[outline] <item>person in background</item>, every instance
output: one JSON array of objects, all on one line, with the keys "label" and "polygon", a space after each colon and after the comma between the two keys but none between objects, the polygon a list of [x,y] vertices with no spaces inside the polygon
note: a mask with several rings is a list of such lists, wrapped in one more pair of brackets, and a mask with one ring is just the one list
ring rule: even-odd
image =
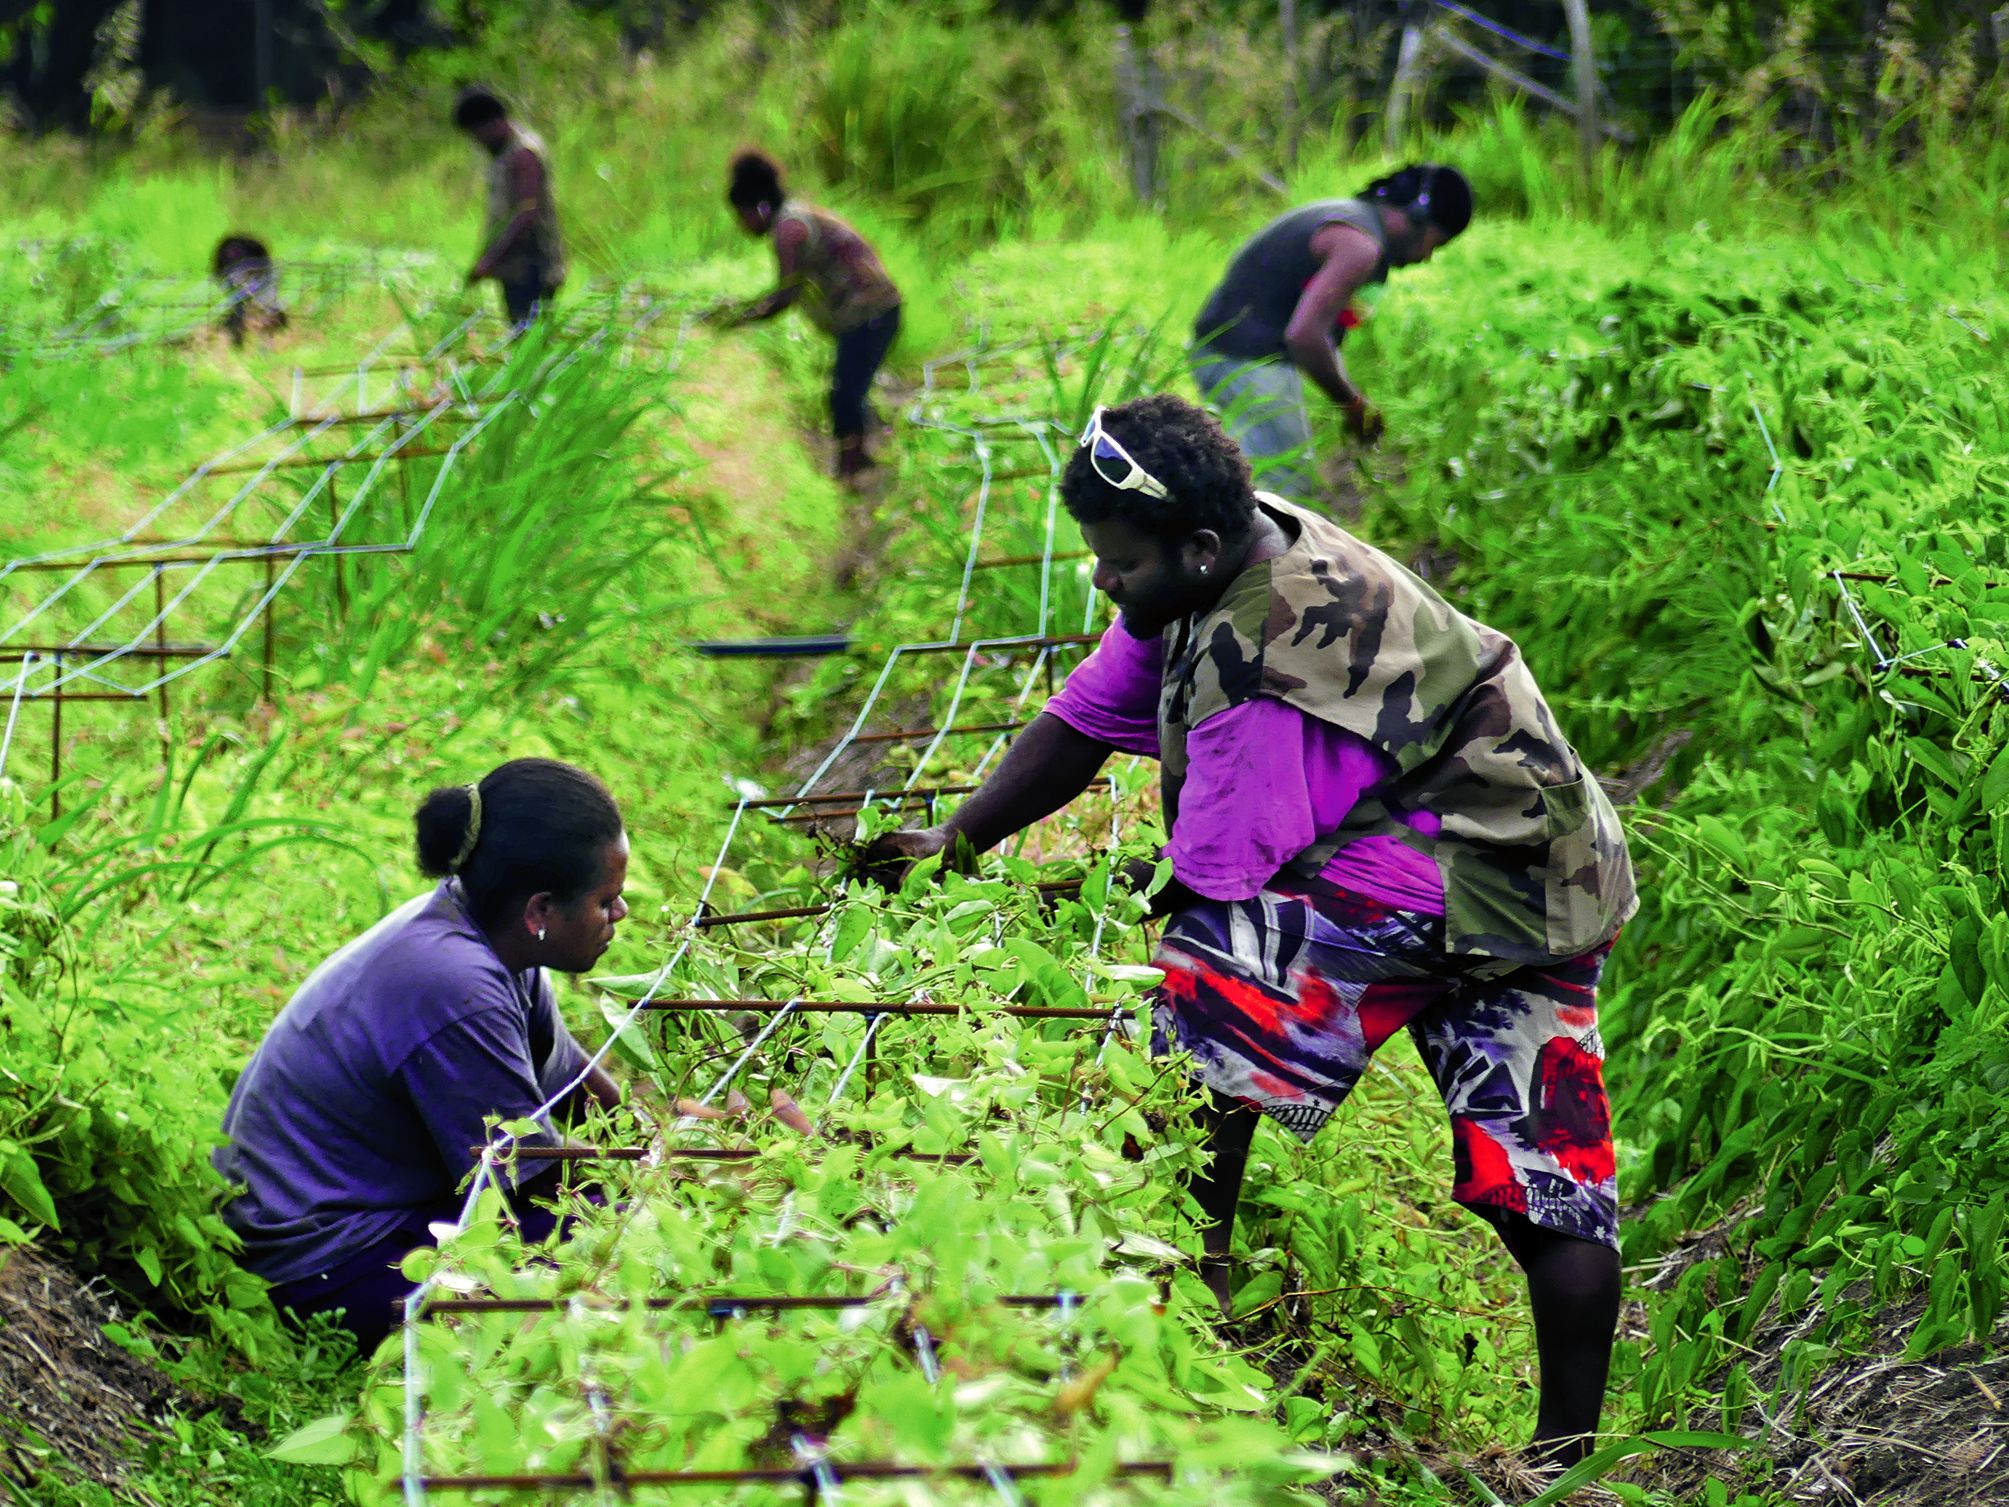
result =
[{"label": "person in background", "polygon": [[1097,410],[1061,478],[1061,495],[1095,557],[1094,582],[1121,614],[988,780],[939,827],[884,835],[866,855],[883,873],[932,854],[986,850],[1078,796],[1117,749],[1160,758],[1171,880],[1151,901],[1168,920],[1154,960],[1165,976],[1154,997],[1155,1047],[1185,1051],[1210,1098],[1211,1168],[1191,1189],[1206,1219],[1204,1270],[1225,1304],[1232,1226],[1253,1132],[1261,1114],[1308,1141],[1348,1095],[1382,1042],[1406,1026],[1441,1091],[1453,1129],[1453,1198],[1490,1223],[1527,1275],[1542,1373],[1537,1448],[1552,1460],[1580,1458],[1597,1427],[1621,1297],[1615,1169],[1594,997],[1607,951],[1637,903],[1624,838],[1612,807],[1561,733],[1513,642],[1460,614],[1413,574],[1320,515],[1253,488],[1246,459],[1210,414],[1169,395]]},{"label": "person in background", "polygon": [[777,163],[758,151],[745,151],[732,158],[727,198],[745,231],[754,237],[771,236],[779,273],[774,290],[722,319],[729,327],[769,319],[797,303],[818,328],[834,339],[836,349],[829,396],[830,417],[837,446],[836,474],[841,482],[857,483],[873,464],[866,447],[870,389],[898,334],[901,320],[901,296],[873,248],[848,223],[828,212],[786,195]]},{"label": "person in background", "polygon": [[[572,1038],[558,1012],[549,974],[584,972],[603,954],[623,917],[628,844],[617,806],[600,781],[574,766],[546,759],[523,759],[500,765],[475,784],[435,789],[416,810],[417,861],[438,886],[395,911],[317,967],[267,1031],[230,1097],[215,1165],[234,1190],[222,1213],[243,1243],[241,1263],[273,1285],[272,1300],[300,1317],[335,1312],[367,1354],[386,1335],[394,1303],[410,1289],[397,1265],[410,1250],[436,1242],[430,1226],[454,1219],[492,1121],[525,1118],[577,1083],[559,1106],[563,1115],[620,1103],[620,1089]],[[558,1225],[558,1215],[529,1201],[556,1193],[554,1174],[520,1179],[509,1192],[524,1237],[542,1240]],[[524,1146],[558,1144],[549,1117]]]},{"label": "person in background", "polygon": [[278,275],[268,247],[258,238],[241,232],[224,235],[212,255],[212,275],[221,286],[228,300],[220,322],[235,346],[242,346],[248,332],[271,333],[286,329],[290,320],[278,294]]},{"label": "person in background", "polygon": [[1384,281],[1391,269],[1421,264],[1468,226],[1474,205],[1470,185],[1454,168],[1425,163],[1373,181],[1356,198],[1321,201],[1290,210],[1269,223],[1239,249],[1195,320],[1193,362],[1198,389],[1242,446],[1263,485],[1300,503],[1313,503],[1320,494],[1303,386],[1306,377],[1342,409],[1354,438],[1370,445],[1380,439],[1384,422],[1347,371],[1339,349],[1345,332],[1361,322],[1355,299],[1364,287]]},{"label": "person in background", "polygon": [[491,279],[499,285],[506,318],[514,328],[522,328],[536,318],[566,280],[566,259],[552,187],[549,154],[540,137],[513,122],[501,98],[484,88],[467,88],[456,98],[452,121],[489,154],[483,249],[465,278],[468,285]]}]

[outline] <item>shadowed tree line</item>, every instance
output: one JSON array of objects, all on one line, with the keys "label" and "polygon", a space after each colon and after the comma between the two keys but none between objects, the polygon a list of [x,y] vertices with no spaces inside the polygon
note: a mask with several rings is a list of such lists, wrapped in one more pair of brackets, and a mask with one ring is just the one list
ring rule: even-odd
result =
[{"label": "shadowed tree line", "polygon": [[[0,0],[0,100],[16,127],[76,131],[124,121],[141,98],[159,96],[192,110],[240,114],[346,96],[367,87],[371,72],[362,55],[460,48],[492,29],[519,26],[546,8],[544,0]],[[1877,120],[1915,103],[1958,111],[1997,79],[2009,29],[2009,5],[1983,0],[1622,0],[1592,6],[1601,73],[1614,104],[1652,120],[1667,120],[1705,86],[1750,109],[1775,106],[1787,122],[1826,136],[1841,119]],[[1460,17],[1441,0],[1048,0],[968,0],[939,8],[991,14],[1032,27],[1093,10],[1163,30],[1223,26],[1296,38],[1302,77],[1392,77],[1395,40],[1405,25],[1446,24],[1505,57],[1530,77],[1561,90],[1568,82],[1567,48],[1567,34],[1557,0],[1468,0],[1461,8],[1484,19]],[[673,46],[682,33],[726,9],[755,12],[798,31],[834,26],[861,6],[844,0],[571,0],[571,8],[607,19],[633,52]],[[1468,97],[1481,83],[1474,76],[1441,98]],[[1540,44],[1525,49],[1504,31]]]}]

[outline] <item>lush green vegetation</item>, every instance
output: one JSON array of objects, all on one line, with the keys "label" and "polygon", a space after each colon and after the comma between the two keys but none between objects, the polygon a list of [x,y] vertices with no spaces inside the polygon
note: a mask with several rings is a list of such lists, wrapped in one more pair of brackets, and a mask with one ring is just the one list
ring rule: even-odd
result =
[{"label": "lush green vegetation", "polygon": [[[723,153],[739,138],[771,141],[886,244],[915,313],[899,361],[906,382],[947,349],[1032,343],[976,371],[945,366],[924,412],[1045,418],[1047,443],[1002,439],[984,489],[969,441],[906,427],[874,531],[884,555],[854,597],[827,568],[861,524],[817,473],[820,348],[790,326],[722,338],[593,344],[590,320],[479,378],[526,400],[450,470],[422,548],[398,562],[303,574],[280,601],[276,707],[240,660],[184,682],[163,772],[153,725],[127,708],[70,708],[59,821],[41,777],[46,708],[20,712],[0,895],[0,1239],[34,1238],[107,1275],[159,1322],[133,1343],[165,1349],[195,1386],[247,1394],[258,1419],[283,1430],[365,1394],[343,1436],[294,1452],[380,1476],[400,1421],[396,1361],[331,1380],[236,1272],[203,1160],[235,1067],[304,971],[414,886],[403,855],[409,807],[425,787],[514,754],[550,752],[598,769],[627,808],[637,901],[615,971],[648,977],[676,951],[707,876],[725,908],[801,904],[829,889],[827,867],[797,833],[748,829],[711,876],[736,776],[787,786],[789,756],[843,729],[879,675],[878,652],[807,672],[693,660],[682,638],[853,624],[873,650],[940,634],[954,614],[980,492],[985,556],[1073,547],[1039,477],[1088,404],[1178,379],[1178,337],[1231,239],[1265,208],[1238,166],[1192,145],[1161,217],[1130,211],[1095,76],[1107,36],[1078,22],[1078,56],[998,46],[975,26],[881,14],[835,37],[762,33],[731,15],[667,59],[611,74],[590,24],[480,60],[550,123],[569,222],[586,267],[648,277],[684,305],[747,288],[766,270],[716,205]],[[1739,1428],[1903,1317],[1899,1349],[1919,1356],[1996,1326],[2008,1126],[2000,251],[2009,165],[1997,135],[1925,119],[1812,167],[1708,103],[1585,185],[1569,170],[1568,141],[1503,104],[1424,145],[1462,164],[1488,213],[1429,269],[1403,276],[1349,358],[1387,410],[1394,439],[1354,477],[1361,533],[1433,564],[1461,601],[1516,636],[1573,734],[1601,770],[1645,786],[1631,828],[1647,907],[1619,948],[1606,1007],[1641,1328],[1623,1347],[1613,1426]],[[1516,1438],[1533,1371],[1505,1258],[1444,1205],[1448,1152],[1426,1083],[1405,1046],[1316,1147],[1265,1133],[1252,1171],[1245,1328],[1223,1349],[1187,1273],[1153,1306],[1170,1245],[1187,1239],[1174,1175],[1192,1156],[1174,1085],[1121,1043],[1005,1026],[995,1004],[1117,1002],[1137,988],[1133,906],[1106,888],[1109,857],[1152,836],[1148,779],[1043,828],[1008,866],[1009,878],[1087,876],[1081,898],[1029,907],[1004,877],[885,899],[867,891],[829,918],[726,938],[715,931],[683,953],[669,993],[898,998],[917,989],[984,1007],[926,1032],[887,1021],[870,1095],[849,1083],[830,1123],[875,1139],[811,1154],[786,1131],[749,1132],[753,1167],[689,1176],[672,1163],[621,1182],[640,1214],[607,1215],[558,1264],[512,1275],[514,1251],[485,1233],[456,1243],[446,1271],[523,1295],[866,1290],[893,1270],[936,1306],[751,1319],[603,1313],[505,1327],[495,1318],[426,1327],[432,1460],[451,1468],[590,1467],[602,1445],[581,1378],[596,1377],[647,1420],[622,1440],[624,1459],[683,1465],[761,1458],[774,1400],[855,1404],[836,1436],[864,1456],[1018,1460],[1071,1440],[1085,1460],[1178,1453],[1198,1469],[1276,1461],[1231,1488],[1257,1498],[1290,1473],[1289,1448],[1465,1451]],[[22,187],[8,233],[100,239],[19,275],[18,317],[56,324],[87,308],[122,273],[197,263],[217,232],[246,222],[287,251],[368,243],[435,254],[402,295],[334,302],[283,338],[239,357],[213,342],[0,371],[0,523],[14,553],[102,537],[279,410],[294,366],[348,360],[408,316],[422,346],[456,318],[442,291],[473,234],[474,164],[436,125],[449,64],[420,61],[334,136],[281,121],[272,155],[222,166],[165,134],[105,156],[54,142],[0,146]],[[324,1500],[334,1474],[268,1461],[213,1419],[190,1424],[143,1464],[158,1501],[207,1501],[233,1473],[248,1500]],[[1093,608],[1072,568],[979,572],[964,636],[1077,630]],[[902,669],[883,696],[898,724],[1004,721],[1027,668],[977,665],[959,692],[953,656]],[[815,1116],[859,1045],[862,1022],[819,1016],[750,1070]],[[710,1084],[720,1046],[704,1027],[636,1030],[631,1071],[672,1095]],[[1291,178],[1305,197],[1367,175],[1341,141],[1307,140]],[[1366,1465],[1342,1490],[1445,1499],[1406,1450]],[[953,1388],[916,1384],[912,1320],[968,1365]],[[1007,1291],[1095,1293],[1070,1320],[999,1310]],[[951,782],[983,759],[989,739],[952,740],[926,766]],[[892,1153],[971,1149],[968,1167],[912,1167]],[[669,1360],[643,1328],[694,1341]],[[575,1023],[602,1009],[596,990],[568,1002]],[[703,1418],[650,1398],[715,1399]],[[1156,1148],[1140,1165],[1121,1157],[1126,1134]]]}]

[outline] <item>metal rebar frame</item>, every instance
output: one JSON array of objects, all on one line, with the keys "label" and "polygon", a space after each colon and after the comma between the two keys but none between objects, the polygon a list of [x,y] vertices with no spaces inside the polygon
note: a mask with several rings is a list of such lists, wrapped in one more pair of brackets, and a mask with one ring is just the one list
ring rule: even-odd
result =
[{"label": "metal rebar frame", "polygon": [[[623,1471],[606,1481],[590,1473],[510,1474],[418,1477],[418,1484],[423,1491],[471,1491],[488,1489],[583,1490],[611,1484],[618,1488],[741,1485],[751,1484],[802,1485],[813,1501],[830,1487],[820,1484],[814,1466],[680,1471]],[[839,1482],[941,1479],[989,1481],[995,1471],[1010,1477],[1049,1478],[1069,1475],[1079,1468],[1074,1461],[954,1464],[927,1466],[881,1461],[855,1462],[824,1460],[829,1479]],[[1151,1478],[1171,1480],[1174,1462],[1167,1460],[1117,1462],[1112,1471],[1124,1479]]]},{"label": "metal rebar frame", "polygon": [[[793,799],[739,798],[693,913],[673,954],[624,1012],[594,1062],[642,1015],[749,1013],[766,1020],[698,1103],[712,1104],[787,1021],[815,1014],[856,1014],[867,1021],[824,1110],[834,1107],[861,1066],[869,1083],[877,1032],[888,1019],[966,1014],[961,1004],[920,1000],[865,1002],[795,999],[695,999],[663,992],[699,934],[711,927],[827,916],[832,902],[725,913],[712,912],[709,897],[748,811],[803,810],[805,815],[835,815],[829,808],[840,801],[923,801],[968,791],[969,785],[923,785],[922,776],[947,739],[967,733],[992,737],[977,776],[1027,719],[1027,700],[1044,675],[1050,687],[1057,654],[1093,643],[1094,591],[1089,590],[1079,631],[1053,631],[1050,587],[1057,495],[1050,486],[1046,518],[1047,552],[1040,560],[1042,588],[1034,632],[973,639],[963,635],[992,483],[1007,478],[990,467],[990,445],[1007,437],[1041,445],[1052,480],[1062,460],[1049,441],[1058,428],[1042,420],[1007,417],[992,425],[921,424],[966,441],[981,477],[953,618],[943,639],[892,646],[874,686],[845,734]],[[941,1478],[987,1482],[1008,1502],[1021,1501],[1013,1478],[1064,1475],[1075,1468],[1073,1461],[957,1463],[938,1468],[883,1461],[845,1463],[799,1437],[796,1466],[732,1471],[635,1471],[622,1468],[612,1448],[611,1412],[603,1393],[595,1406],[597,1470],[562,1474],[446,1475],[423,1470],[423,1387],[418,1378],[415,1320],[431,1314],[552,1312],[568,1300],[435,1298],[430,1281],[405,1302],[406,1375],[403,1492],[408,1507],[418,1507],[432,1490],[541,1489],[799,1483],[814,1501],[847,1481]],[[766,1154],[768,1148],[704,1146],[526,1147],[503,1134],[482,1149],[460,1223],[508,1158],[569,1164],[687,1161],[747,1162]],[[933,727],[864,731],[897,666],[912,658],[954,652],[963,658],[946,707]],[[884,792],[818,790],[822,780],[848,748],[917,742],[925,747],[900,786]],[[1008,720],[958,726],[957,717],[976,670],[1027,658]],[[857,1308],[882,1299],[773,1294],[758,1296],[708,1295],[698,1300],[709,1317],[728,1318],[744,1312]],[[1035,1024],[1048,1021],[1101,1022],[1104,1048],[1132,1007],[1127,1005],[1078,1007],[1011,1005],[967,1012]],[[1080,1299],[1058,1293],[1007,1297],[1006,1305],[1043,1308],[1068,1318]],[[891,1152],[900,1159],[954,1166],[976,1161],[969,1153],[928,1153],[901,1146]],[[972,354],[928,366],[917,421],[938,369],[960,363],[974,389],[982,357]],[[1171,1461],[1144,1460],[1118,1466],[1121,1476],[1170,1478]],[[917,1326],[911,1340],[926,1376],[937,1378],[931,1338]],[[1080,880],[1055,880],[1030,887],[1045,899],[1080,890]],[[1106,901],[1097,913],[1091,956],[1099,954],[1107,915]],[[691,1298],[638,1299],[649,1310],[688,1305]],[[530,1118],[538,1119],[565,1096],[562,1092]],[[706,1122],[691,1116],[678,1122],[687,1129]]]},{"label": "metal rebar frame", "polygon": [[[765,1152],[759,1147],[642,1147],[514,1147],[507,1155],[521,1161],[560,1164],[591,1164],[605,1162],[653,1162],[659,1159],[711,1162],[744,1162],[758,1160]],[[963,1166],[979,1160],[974,1153],[921,1151],[910,1148],[898,1148],[889,1153],[899,1159],[948,1166]],[[468,1148],[471,1155],[482,1154],[489,1148],[478,1146]]]},{"label": "metal rebar frame", "polygon": [[[902,1289],[890,1289],[882,1294],[855,1296],[690,1294],[675,1297],[625,1298],[581,1304],[590,1313],[653,1312],[687,1312],[713,1319],[727,1319],[751,1312],[850,1311],[912,1300],[914,1295]],[[443,1315],[528,1314],[566,1312],[581,1302],[578,1294],[526,1299],[490,1298],[435,1299],[420,1313],[421,1318]],[[1091,1295],[1059,1292],[1043,1294],[1005,1294],[986,1300],[1004,1308],[1032,1311],[1072,1309],[1089,1302]]]},{"label": "metal rebar frame", "polygon": [[[830,901],[802,906],[733,913],[703,913],[693,923],[697,929],[707,929],[745,923],[808,918],[827,914],[835,907]],[[1037,882],[1029,888],[1041,896],[1057,896],[1078,891],[1083,881],[1072,879]]]},{"label": "metal rebar frame", "polygon": [[1038,1006],[968,1006],[930,1001],[870,1002],[751,999],[651,999],[644,1008],[649,1011],[671,1013],[762,1013],[791,1008],[801,1014],[826,1013],[897,1017],[936,1017],[968,1014],[1035,1020],[1104,1020],[1111,1012],[1109,1007]]},{"label": "metal rebar frame", "polygon": [[[490,425],[519,400],[498,368],[476,387],[461,379],[467,343],[485,320],[463,319],[420,357],[446,380],[424,405],[370,406],[363,392],[377,354],[403,327],[392,330],[357,365],[358,407],[349,412],[294,413],[200,464],[129,527],[113,538],[5,561],[0,578],[63,575],[0,631],[0,662],[22,666],[0,689],[13,705],[46,700],[51,704],[51,785],[62,780],[61,702],[68,701],[139,703],[156,696],[165,724],[171,682],[232,654],[255,627],[260,633],[260,693],[269,699],[273,683],[274,601],[304,567],[326,556],[334,573],[337,612],[347,610],[346,556],[406,555],[418,547],[455,464]],[[219,571],[247,563],[262,569],[263,583],[212,642],[169,644],[172,627],[194,610],[194,597]],[[318,473],[300,495],[285,499],[280,520],[260,538],[235,525],[263,498],[264,484],[290,468]],[[111,604],[67,636],[33,632],[54,622],[56,611],[102,581],[112,590]],[[387,537],[358,537],[392,469],[400,477],[401,525]],[[202,487],[217,477],[244,478],[183,532],[162,532],[161,523],[198,500]],[[621,338],[646,330],[664,311],[651,303],[632,308],[618,298],[602,306],[622,314]],[[605,341],[614,325],[599,326],[578,350],[554,355],[531,375],[541,380]],[[411,461],[434,462],[437,468],[416,510],[412,505]],[[341,430],[350,436],[338,453],[314,453],[313,445]],[[305,520],[324,501],[326,532],[308,534]],[[153,661],[153,673],[124,679],[122,668]],[[112,577],[132,570],[146,573],[122,588]],[[337,475],[354,476],[338,493]],[[152,612],[141,602],[151,586]],[[163,754],[172,753],[163,727]]]},{"label": "metal rebar frame", "polygon": [[[126,277],[104,292],[86,312],[52,328],[30,329],[25,340],[7,339],[12,332],[0,327],[0,349],[17,359],[47,363],[185,344],[205,330],[221,328],[233,312],[253,300],[249,289],[223,287],[211,278],[176,278],[142,275]],[[268,266],[272,284],[290,313],[325,309],[363,287],[378,291],[406,281],[424,261],[408,258],[398,264],[374,256],[367,261],[275,261]]]}]

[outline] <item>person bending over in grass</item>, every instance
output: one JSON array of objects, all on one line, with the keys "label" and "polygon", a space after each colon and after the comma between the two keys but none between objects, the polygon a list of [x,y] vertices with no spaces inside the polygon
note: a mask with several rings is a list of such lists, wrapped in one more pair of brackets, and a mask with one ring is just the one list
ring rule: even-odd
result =
[{"label": "person bending over in grass", "polygon": [[1382,436],[1382,418],[1351,379],[1339,350],[1345,332],[1361,321],[1354,300],[1364,287],[1384,281],[1391,269],[1421,264],[1468,225],[1474,204],[1469,183],[1454,168],[1420,163],[1374,181],[1356,198],[1321,201],[1292,209],[1270,222],[1239,249],[1195,321],[1194,372],[1201,394],[1220,413],[1267,485],[1293,500],[1308,504],[1320,496],[1302,381],[1307,376],[1344,411],[1354,437],[1370,445]]},{"label": "person bending over in grass", "polygon": [[259,238],[243,233],[230,233],[221,238],[212,255],[212,274],[228,299],[220,324],[236,346],[242,346],[248,333],[270,333],[286,330],[290,318],[279,296],[277,271],[268,248]]},{"label": "person bending over in grass", "polygon": [[[571,1037],[558,1013],[549,973],[585,971],[603,954],[623,917],[628,844],[615,802],[596,778],[572,766],[542,758],[502,764],[476,784],[434,790],[416,811],[418,865],[441,882],[341,949],[314,971],[269,1028],[231,1095],[215,1165],[236,1190],[222,1212],[243,1242],[242,1265],[273,1284],[273,1302],[301,1317],[335,1311],[366,1354],[386,1335],[395,1301],[410,1289],[396,1267],[406,1252],[435,1241],[430,1225],[454,1219],[492,1118],[526,1117],[585,1074],[559,1112],[618,1104],[621,1091]],[[549,1236],[559,1217],[528,1200],[556,1192],[550,1173],[520,1179],[509,1194],[526,1239]],[[550,1123],[524,1145],[555,1144]]]},{"label": "person bending over in grass", "polygon": [[857,483],[872,465],[865,443],[871,386],[900,329],[901,297],[875,251],[854,228],[833,214],[786,195],[777,164],[761,152],[747,151],[733,157],[727,197],[743,228],[752,236],[771,236],[779,272],[775,289],[722,319],[729,326],[764,321],[797,303],[816,326],[834,339],[836,348],[829,398],[830,417],[837,446],[836,474],[842,482]]},{"label": "person bending over in grass", "polygon": [[1614,1159],[1594,998],[1605,956],[1637,900],[1624,839],[1612,807],[1562,735],[1513,642],[1457,612],[1409,571],[1320,515],[1253,488],[1247,461],[1211,415],[1173,396],[1155,396],[1096,412],[1062,475],[1062,497],[1095,557],[1094,583],[1122,613],[981,788],[939,827],[884,835],[866,857],[890,869],[930,854],[985,850],[1076,797],[1116,749],[1160,758],[1171,880],[1152,900],[1168,921],[1154,961],[1166,973],[1154,996],[1155,1048],[1185,1050],[1210,1098],[1211,1169],[1192,1189],[1206,1217],[1206,1274],[1225,1302],[1231,1229],[1253,1131],[1261,1114],[1308,1141],[1351,1090],[1384,1040],[1406,1026],[1441,1090],[1453,1128],[1455,1199],[1494,1226],[1528,1278],[1542,1368],[1538,1441],[1546,1455],[1578,1457],[1597,1426],[1620,1298]]},{"label": "person bending over in grass", "polygon": [[548,151],[539,136],[513,123],[501,98],[486,89],[468,88],[457,97],[453,122],[489,154],[482,251],[466,276],[467,285],[493,279],[499,286],[506,319],[519,329],[533,321],[566,280],[566,259],[552,188]]}]

